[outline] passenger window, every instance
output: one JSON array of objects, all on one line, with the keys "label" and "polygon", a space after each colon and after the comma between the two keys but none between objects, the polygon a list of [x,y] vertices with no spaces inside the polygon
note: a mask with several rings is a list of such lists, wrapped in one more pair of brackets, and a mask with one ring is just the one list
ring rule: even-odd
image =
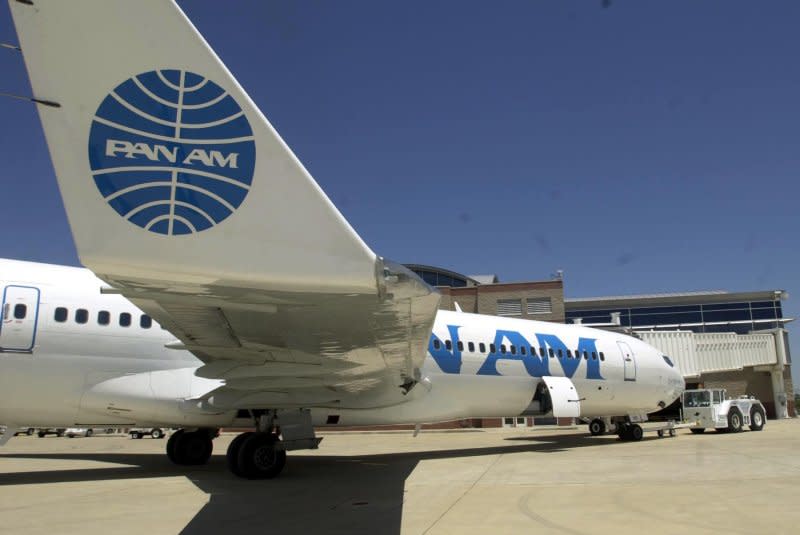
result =
[{"label": "passenger window", "polygon": [[109,325],[110,321],[110,313],[107,311],[99,311],[97,320],[99,325]]},{"label": "passenger window", "polygon": [[496,347],[494,343],[491,343],[489,347],[490,347],[490,353],[494,354],[495,352],[496,354]]},{"label": "passenger window", "polygon": [[501,344],[500,347],[501,354],[505,354],[506,352],[506,348],[505,344]]},{"label": "passenger window", "polygon": [[468,342],[468,351],[470,352],[474,352],[475,348],[474,343],[472,342]]},{"label": "passenger window", "polygon": [[87,310],[85,309],[77,309],[75,313],[75,319],[76,323],[83,324],[87,323],[88,321],[88,317],[89,315]]},{"label": "passenger window", "polygon": [[433,342],[433,346],[436,350],[440,349],[441,345],[440,341],[438,339],[434,339]]},{"label": "passenger window", "polygon": [[539,349],[539,353],[540,357],[545,357],[545,349],[544,347],[540,347]]},{"label": "passenger window", "polygon": [[479,343],[479,352],[481,353],[485,353],[486,351],[485,344],[483,343]]},{"label": "passenger window", "polygon": [[588,351],[584,351],[583,354],[584,360],[588,360],[589,358]]},{"label": "passenger window", "polygon": [[548,348],[549,357],[552,358],[554,358],[554,352],[553,348]]},{"label": "passenger window", "polygon": [[592,358],[592,360],[597,360],[597,354],[594,350],[591,354]]},{"label": "passenger window", "polygon": [[148,315],[141,315],[140,318],[140,327],[144,329],[148,329],[151,328],[152,324],[152,318]]},{"label": "passenger window", "polygon": [[26,316],[27,310],[27,306],[24,304],[17,304],[14,308],[14,318],[17,319],[24,319]]},{"label": "passenger window", "polygon": [[512,355],[515,355],[516,353],[516,349],[515,345],[511,344],[510,347],[510,351]]},{"label": "passenger window", "polygon": [[603,361],[605,360],[605,357],[603,352],[600,352],[599,355],[600,360]]},{"label": "passenger window", "polygon": [[522,345],[524,346],[520,346],[520,352],[522,355],[526,355],[527,353],[527,351],[526,346]]},{"label": "passenger window", "polygon": [[131,324],[131,314],[126,312],[120,314],[119,318],[119,322],[120,326],[125,327],[129,327]]},{"label": "passenger window", "polygon": [[558,358],[563,358],[563,351],[562,349],[558,349]]},{"label": "passenger window", "polygon": [[568,349],[566,350],[567,358],[572,358],[572,353],[570,349]]},{"label": "passenger window", "polygon": [[463,342],[458,340],[457,345],[459,351],[463,351],[464,347]]},{"label": "passenger window", "polygon": [[67,308],[63,307],[56,307],[54,315],[54,321],[61,323],[65,322],[68,318],[68,312]]},{"label": "passenger window", "polygon": [[445,346],[447,350],[452,350],[452,342],[449,340],[445,340]]}]

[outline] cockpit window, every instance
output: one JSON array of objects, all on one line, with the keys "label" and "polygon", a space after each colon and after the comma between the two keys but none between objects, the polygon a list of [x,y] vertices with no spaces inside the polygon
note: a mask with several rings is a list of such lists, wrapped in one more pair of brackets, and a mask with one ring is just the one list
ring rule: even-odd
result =
[{"label": "cockpit window", "polygon": [[668,356],[664,355],[662,355],[662,357],[667,364],[671,367],[674,367],[674,365],[670,358]]}]

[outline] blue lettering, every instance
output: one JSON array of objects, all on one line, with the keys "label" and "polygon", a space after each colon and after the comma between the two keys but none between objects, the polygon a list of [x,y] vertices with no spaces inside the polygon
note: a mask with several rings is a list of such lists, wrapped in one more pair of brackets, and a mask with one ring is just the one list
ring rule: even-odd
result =
[{"label": "blue lettering", "polygon": [[533,354],[522,354],[519,348],[523,347],[530,348],[530,344],[520,333],[513,331],[497,330],[494,343],[495,347],[499,348],[505,338],[509,343],[517,348],[517,354],[511,354],[510,352],[502,353],[498,352],[489,354],[486,360],[478,371],[477,375],[500,375],[497,369],[497,362],[500,360],[516,360],[522,362],[528,374],[534,377],[540,377],[549,375],[549,365],[546,358],[541,358]]},{"label": "blue lettering", "polygon": [[600,373],[600,362],[597,357],[598,353],[595,342],[595,339],[581,337],[579,340],[578,349],[579,353],[584,353],[588,354],[588,360],[584,359],[587,365],[587,370],[586,379],[593,379],[604,380]]},{"label": "blue lettering", "polygon": [[[582,359],[586,361],[586,379],[604,380],[600,372],[600,362],[597,356],[596,339],[580,337],[574,357],[567,357],[568,347],[557,335],[535,333],[540,348],[544,348],[544,356],[541,356],[523,335],[516,331],[497,330],[493,345],[496,349],[495,353],[490,352],[477,372],[478,375],[501,375],[497,368],[497,363],[501,360],[521,361],[530,377],[540,377],[550,375],[548,355],[552,354],[557,358],[565,376],[572,379],[580,365]],[[434,334],[430,338],[428,351],[442,372],[452,374],[460,374],[462,367],[462,352],[459,348],[459,326],[447,325],[451,344],[448,350],[446,343]],[[502,353],[499,348],[506,342],[515,348],[514,355],[509,351]],[[584,353],[590,358],[583,358]],[[524,355],[521,348],[525,348]]]},{"label": "blue lettering", "polygon": [[[443,341],[436,336],[432,334],[429,344],[428,351],[441,370],[445,373],[459,374],[461,370],[462,360],[461,352],[458,348],[459,337],[458,332],[459,326],[448,325],[448,328],[452,343],[452,350],[447,350]],[[434,342],[435,340],[439,342],[439,349],[435,349]]]},{"label": "blue lettering", "polygon": [[545,348],[548,353],[552,349],[562,368],[566,377],[571,378],[577,369],[580,363],[577,359],[571,359],[566,357],[567,347],[557,336],[553,335],[536,333],[536,336],[541,346]]}]

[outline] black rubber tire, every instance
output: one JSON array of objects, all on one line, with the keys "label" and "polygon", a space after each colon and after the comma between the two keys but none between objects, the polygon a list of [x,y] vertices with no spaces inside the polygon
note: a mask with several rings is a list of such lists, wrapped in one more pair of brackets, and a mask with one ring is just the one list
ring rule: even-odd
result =
[{"label": "black rubber tire", "polygon": [[765,424],[766,418],[763,409],[758,406],[752,406],[750,413],[750,420],[751,422],[749,428],[752,431],[761,431]]},{"label": "black rubber tire", "polygon": [[277,448],[279,441],[275,434],[269,433],[253,433],[240,445],[238,457],[238,467],[242,477],[249,479],[270,479],[279,475],[285,465],[286,453],[283,449]]},{"label": "black rubber tire", "polygon": [[65,430],[60,430],[56,432],[57,437],[63,437],[65,434]]},{"label": "black rubber tire", "polygon": [[37,436],[40,438],[44,438],[46,435],[46,433],[40,431],[40,432],[37,433]]},{"label": "black rubber tire", "polygon": [[178,437],[174,444],[174,456],[178,465],[197,466],[206,464],[210,458],[213,451],[213,442],[208,432],[204,430],[189,432],[185,432]]},{"label": "black rubber tire", "polygon": [[696,434],[701,434],[705,432],[705,428],[690,428],[691,433]]},{"label": "black rubber tire", "polygon": [[93,430],[91,429],[87,429],[86,434],[85,432],[85,437],[92,437],[93,435]]},{"label": "black rubber tire", "polygon": [[232,442],[230,443],[226,453],[226,461],[229,471],[235,475],[240,477],[244,477],[240,469],[239,470],[238,457],[242,443],[255,433],[252,432],[246,432],[240,434],[234,438]]},{"label": "black rubber tire", "polygon": [[164,434],[162,430],[159,428],[153,428],[151,431],[151,437],[154,439],[159,439],[163,438]]},{"label": "black rubber tire", "polygon": [[591,436],[598,436],[603,435],[606,431],[606,427],[605,422],[601,419],[597,418],[590,421],[588,425]]},{"label": "black rubber tire", "polygon": [[32,428],[28,428],[25,433],[28,436],[30,436],[34,434],[34,429]]},{"label": "black rubber tire", "polygon": [[172,463],[180,465],[181,464],[178,460],[175,454],[175,448],[177,441],[185,432],[182,428],[171,435],[166,445],[166,452],[167,456]]},{"label": "black rubber tire", "polygon": [[629,435],[629,440],[636,441],[641,441],[643,437],[643,430],[640,425],[636,424],[632,424],[629,428],[628,437]]},{"label": "black rubber tire", "polygon": [[730,409],[728,416],[728,431],[733,433],[737,433],[742,431],[742,421],[743,423],[742,415],[738,408],[734,408],[736,407]]},{"label": "black rubber tire", "polygon": [[617,434],[620,440],[626,441],[630,439],[630,426],[627,424],[617,424]]}]

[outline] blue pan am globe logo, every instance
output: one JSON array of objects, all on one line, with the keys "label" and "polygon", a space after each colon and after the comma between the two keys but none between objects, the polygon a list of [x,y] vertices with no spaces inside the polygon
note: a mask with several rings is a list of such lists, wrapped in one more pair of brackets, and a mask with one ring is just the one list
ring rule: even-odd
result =
[{"label": "blue pan am globe logo", "polygon": [[227,92],[208,78],[185,70],[156,70],[137,75],[118,85],[101,103],[92,122],[89,138],[89,159],[94,181],[105,200],[123,218],[150,232],[171,236],[197,233],[221,223],[239,207],[249,192],[253,177],[256,157],[252,129],[241,108]]}]

